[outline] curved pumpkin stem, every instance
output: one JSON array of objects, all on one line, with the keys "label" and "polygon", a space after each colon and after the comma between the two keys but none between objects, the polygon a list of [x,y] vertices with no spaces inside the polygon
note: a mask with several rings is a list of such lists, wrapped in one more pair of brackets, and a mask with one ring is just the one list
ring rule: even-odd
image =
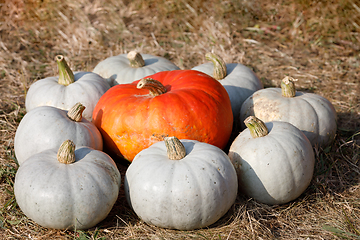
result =
[{"label": "curved pumpkin stem", "polygon": [[298,80],[291,77],[287,76],[281,81],[281,86],[282,96],[292,98],[290,97],[295,97],[296,93],[296,90],[294,82]]},{"label": "curved pumpkin stem", "polygon": [[251,136],[254,138],[263,137],[267,135],[268,135],[268,129],[263,121],[254,116],[248,116],[244,121],[245,125],[249,128]]},{"label": "curved pumpkin stem", "polygon": [[166,88],[164,87],[162,83],[154,79],[150,78],[145,78],[143,79],[142,79],[138,82],[137,87],[139,89],[148,89],[150,93],[151,96],[158,96],[167,92]]},{"label": "curved pumpkin stem", "polygon": [[59,72],[59,76],[58,83],[63,85],[66,86],[67,86],[75,81],[74,75],[67,63],[63,55],[57,55],[56,58],[55,57],[58,66]]},{"label": "curved pumpkin stem", "polygon": [[67,115],[70,119],[74,121],[79,122],[82,120],[82,114],[85,109],[85,106],[80,103],[76,103],[72,108],[70,108],[67,114]]},{"label": "curved pumpkin stem", "polygon": [[218,55],[210,52],[205,55],[205,58],[209,61],[213,62],[214,66],[213,76],[216,80],[220,80],[224,79],[227,75],[227,71],[226,64],[222,58]]},{"label": "curved pumpkin stem", "polygon": [[57,153],[57,159],[60,163],[67,164],[71,164],[75,162],[75,146],[74,142],[70,140],[67,140],[63,142],[59,148],[58,152]]},{"label": "curved pumpkin stem", "polygon": [[127,55],[127,57],[130,63],[130,66],[133,68],[137,68],[145,66],[145,63],[140,53],[139,53],[135,51],[130,51]]},{"label": "curved pumpkin stem", "polygon": [[184,146],[179,139],[174,136],[172,137],[165,137],[164,140],[167,150],[167,154],[169,159],[174,160],[179,160],[185,157],[186,155],[186,150]]}]

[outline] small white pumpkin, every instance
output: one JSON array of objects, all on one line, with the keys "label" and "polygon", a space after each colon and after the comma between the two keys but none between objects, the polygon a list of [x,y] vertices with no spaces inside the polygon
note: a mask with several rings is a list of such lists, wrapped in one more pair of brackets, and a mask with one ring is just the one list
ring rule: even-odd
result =
[{"label": "small white pumpkin", "polygon": [[56,58],[59,70],[59,76],[53,77],[48,77],[37,81],[30,86],[26,95],[25,103],[26,111],[28,112],[39,106],[53,106],[65,110],[69,110],[75,103],[80,102],[87,108],[82,115],[91,122],[92,112],[99,99],[110,87],[106,80],[97,74],[90,72],[86,72],[82,71],[73,73],[67,64],[64,57],[59,54]]},{"label": "small white pumpkin", "polygon": [[33,220],[40,225],[44,227],[59,229],[87,229],[94,226],[105,218],[111,210],[117,199],[121,182],[121,176],[113,160],[106,154],[100,151],[88,147],[80,146],[75,151],[75,146],[72,141],[68,140],[62,144],[58,150],[54,149],[49,149],[32,156],[19,167],[15,177],[14,188],[14,192],[17,203],[26,216]]},{"label": "small white pumpkin", "polygon": [[103,140],[100,132],[93,123],[82,117],[82,114],[85,108],[81,103],[77,103],[68,111],[50,106],[40,106],[25,114],[16,131],[14,141],[14,149],[17,160],[20,165],[29,157],[44,150],[52,148],[57,148],[67,139],[74,141],[76,145],[83,146],[88,146],[101,151],[103,148]]},{"label": "small white pumpkin", "polygon": [[294,79],[290,77],[285,77],[281,83],[281,88],[268,88],[257,91],[244,102],[241,108],[240,115],[240,119],[242,122],[249,116],[255,116],[265,122],[274,121],[284,121],[292,124],[303,131],[312,144],[312,146],[324,147],[328,145],[334,140],[337,128],[336,117],[336,112],[330,101],[319,95],[312,93],[301,92],[295,90]]},{"label": "small white pumpkin", "polygon": [[158,142],[138,153],[126,171],[125,180],[125,194],[129,204],[137,215],[144,221],[159,227],[183,230],[202,228],[214,223],[228,211],[235,201],[237,194],[237,178],[235,170],[228,157],[221,149],[209,144],[192,140],[180,140],[175,137],[167,137],[164,141]]},{"label": "small white pumpkin", "polygon": [[173,63],[165,58],[148,54],[142,54],[132,51],[127,54],[122,54],[115,56],[109,57],[102,61],[97,64],[94,69],[93,72],[98,74],[107,80],[111,86],[117,85],[118,84],[131,83],[136,80],[138,80],[161,71],[165,71],[178,70],[179,68]]},{"label": "small white pumpkin", "polygon": [[205,73],[213,77],[217,80],[223,85],[227,92],[230,98],[234,119],[234,120],[238,121],[238,117],[240,112],[241,106],[246,99],[256,91],[262,89],[263,85],[256,75],[251,69],[246,66],[239,63],[230,63],[226,64],[221,57],[213,53],[207,53],[205,56],[207,60],[211,61],[211,62],[200,65],[191,69],[200,71]]},{"label": "small white pumpkin", "polygon": [[286,203],[295,199],[301,195],[309,185],[313,175],[315,160],[313,149],[310,142],[302,132],[290,123],[277,121],[265,123],[256,117],[250,116],[244,121],[248,128],[241,132],[231,145],[229,152],[229,156],[237,172],[238,180],[239,190],[248,196],[258,201],[269,205]]}]

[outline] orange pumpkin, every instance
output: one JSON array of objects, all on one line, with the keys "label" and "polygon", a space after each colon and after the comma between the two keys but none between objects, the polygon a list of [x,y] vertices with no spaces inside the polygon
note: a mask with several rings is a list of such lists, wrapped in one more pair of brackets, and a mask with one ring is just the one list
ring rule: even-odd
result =
[{"label": "orange pumpkin", "polygon": [[99,100],[93,112],[93,122],[98,127],[104,138],[104,145],[109,151],[130,161],[142,150],[163,139],[168,136],[175,136],[180,139],[190,139],[208,143],[221,148],[225,147],[231,134],[233,121],[230,99],[225,89],[218,81],[206,74],[195,70],[175,70],[160,72],[129,84],[120,84],[109,89]]}]

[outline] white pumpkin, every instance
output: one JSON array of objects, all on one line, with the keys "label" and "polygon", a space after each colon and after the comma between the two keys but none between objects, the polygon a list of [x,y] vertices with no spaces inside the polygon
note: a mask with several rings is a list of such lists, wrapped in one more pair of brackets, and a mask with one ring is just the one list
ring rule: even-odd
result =
[{"label": "white pumpkin", "polygon": [[59,229],[87,229],[94,226],[105,218],[111,210],[117,199],[121,182],[121,176],[114,162],[109,156],[102,152],[88,147],[80,146],[75,151],[75,146],[72,141],[67,140],[63,143],[58,150],[54,149],[49,149],[32,156],[19,167],[15,177],[14,188],[14,192],[17,203],[26,216],[33,220],[40,225],[44,227]]},{"label": "white pumpkin", "polygon": [[235,170],[226,154],[220,149],[212,145],[192,140],[181,140],[181,143],[176,137],[169,137],[162,141],[154,144],[136,155],[126,172],[125,179],[125,194],[128,202],[134,211],[143,221],[160,227],[173,229],[188,230],[202,228],[214,223],[224,215],[234,203],[237,195],[237,178]]},{"label": "white pumpkin", "polygon": [[99,99],[110,87],[104,78],[92,72],[77,72],[73,73],[67,64],[64,57],[59,54],[56,58],[59,70],[59,76],[53,77],[48,77],[34,82],[27,91],[25,102],[26,111],[28,112],[39,106],[51,106],[66,110],[69,110],[72,106],[78,102],[80,102],[87,108],[82,115],[91,122],[92,112]]},{"label": "white pumpkin", "polygon": [[239,63],[231,63],[225,64],[221,57],[215,54],[211,53],[207,53],[205,58],[211,62],[200,65],[191,69],[200,71],[205,73],[213,77],[221,83],[224,87],[229,95],[232,107],[233,114],[234,116],[234,120],[238,121],[238,117],[240,112],[241,106],[246,99],[256,91],[262,89],[263,85],[256,75],[251,69],[246,66]]},{"label": "white pumpkin", "polygon": [[29,157],[44,150],[54,148],[58,148],[62,142],[68,139],[74,141],[76,145],[83,146],[88,146],[101,151],[103,148],[103,140],[100,132],[93,123],[81,117],[85,108],[82,104],[77,103],[68,111],[50,106],[44,106],[38,107],[25,114],[16,131],[14,141],[14,149],[17,160],[20,165]]},{"label": "white pumpkin", "polygon": [[93,72],[98,74],[107,80],[111,86],[117,85],[118,84],[131,83],[136,80],[138,80],[161,71],[165,71],[178,70],[179,68],[173,63],[165,58],[148,54],[142,54],[132,51],[127,54],[122,54],[115,56],[110,57],[98,63],[94,69]]},{"label": "white pumpkin", "polygon": [[286,203],[295,199],[301,195],[309,185],[312,179],[315,161],[314,153],[311,144],[304,134],[297,128],[290,123],[277,121],[265,123],[256,117],[250,116],[245,121],[248,128],[241,132],[233,142],[230,147],[229,156],[237,172],[238,179],[239,191],[256,200],[270,205]]},{"label": "white pumpkin", "polygon": [[243,121],[249,116],[255,116],[265,122],[274,121],[284,121],[292,124],[303,131],[314,147],[315,146],[324,147],[328,145],[334,140],[337,128],[336,119],[336,112],[330,101],[319,95],[312,93],[301,92],[295,90],[294,79],[290,77],[285,77],[282,81],[281,88],[268,88],[257,91],[246,100],[241,107],[240,116],[240,120]]}]

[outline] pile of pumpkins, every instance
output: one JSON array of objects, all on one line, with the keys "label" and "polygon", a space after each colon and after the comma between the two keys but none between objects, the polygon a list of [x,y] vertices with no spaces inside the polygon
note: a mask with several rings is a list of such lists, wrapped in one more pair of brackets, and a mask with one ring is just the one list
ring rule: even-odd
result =
[{"label": "pile of pumpkins", "polygon": [[[209,62],[187,70],[181,70],[166,58],[132,52],[111,57],[100,62],[92,72],[72,72],[62,55],[56,56],[60,75],[39,80],[32,84],[27,93],[25,103],[27,112],[18,126],[14,141],[15,154],[19,164],[14,183],[14,191],[17,202],[24,214],[42,226],[59,229],[85,229],[95,226],[107,216],[117,200],[121,182],[121,176],[115,162],[121,158],[130,161],[124,179],[124,188],[127,201],[134,211],[144,222],[165,228],[188,230],[207,227],[220,219],[233,205],[239,192],[268,205],[287,203],[299,197],[310,184],[313,174],[315,160],[313,147],[325,147],[333,141],[336,131],[336,111],[328,100],[316,94],[296,91],[293,78],[285,77],[281,83],[281,88],[265,88],[252,70],[239,63],[226,64],[218,55],[209,52],[205,57]],[[224,150],[226,146],[230,146],[228,153]],[[232,134],[238,135],[235,139],[231,139]],[[233,133],[240,127],[240,132]]]}]

